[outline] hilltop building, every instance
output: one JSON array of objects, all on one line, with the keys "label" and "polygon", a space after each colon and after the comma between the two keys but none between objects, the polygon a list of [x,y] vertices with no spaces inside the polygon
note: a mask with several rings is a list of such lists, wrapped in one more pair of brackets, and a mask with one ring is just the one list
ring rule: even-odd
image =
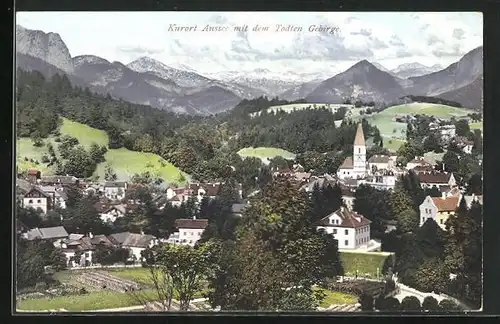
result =
[{"label": "hilltop building", "polygon": [[366,155],[366,144],[361,122],[358,126],[354,141],[353,152],[353,157],[347,157],[339,168],[337,172],[337,176],[339,179],[352,178],[363,178],[370,174],[369,166],[367,162]]}]

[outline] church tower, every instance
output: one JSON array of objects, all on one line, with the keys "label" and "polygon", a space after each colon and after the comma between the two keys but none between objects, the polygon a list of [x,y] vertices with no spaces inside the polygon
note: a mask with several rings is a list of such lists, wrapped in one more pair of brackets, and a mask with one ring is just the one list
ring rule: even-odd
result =
[{"label": "church tower", "polygon": [[367,174],[366,155],[366,147],[364,135],[362,125],[363,124],[359,123],[354,141],[353,151],[353,173],[356,175],[363,175]]}]

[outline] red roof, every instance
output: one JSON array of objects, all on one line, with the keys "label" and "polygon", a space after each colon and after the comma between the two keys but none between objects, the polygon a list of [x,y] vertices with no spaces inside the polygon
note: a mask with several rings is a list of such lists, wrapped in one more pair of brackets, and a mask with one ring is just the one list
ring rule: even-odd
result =
[{"label": "red roof", "polygon": [[445,198],[437,197],[433,197],[432,200],[438,209],[438,212],[450,212],[455,211],[459,203],[460,197],[458,196],[452,196]]},{"label": "red roof", "polygon": [[40,171],[34,169],[30,169],[29,171],[28,169],[28,175],[37,175]]},{"label": "red roof", "polygon": [[418,176],[421,183],[433,183],[446,184],[450,181],[451,173],[419,173]]}]

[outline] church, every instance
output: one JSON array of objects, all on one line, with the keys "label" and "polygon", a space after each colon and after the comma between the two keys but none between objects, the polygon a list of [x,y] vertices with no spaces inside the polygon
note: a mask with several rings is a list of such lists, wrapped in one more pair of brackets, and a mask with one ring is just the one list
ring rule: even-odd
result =
[{"label": "church", "polygon": [[337,175],[338,179],[352,178],[355,179],[359,178],[363,178],[370,174],[370,170],[366,158],[366,145],[362,126],[359,122],[354,141],[353,150],[353,157],[347,157],[337,171]]}]

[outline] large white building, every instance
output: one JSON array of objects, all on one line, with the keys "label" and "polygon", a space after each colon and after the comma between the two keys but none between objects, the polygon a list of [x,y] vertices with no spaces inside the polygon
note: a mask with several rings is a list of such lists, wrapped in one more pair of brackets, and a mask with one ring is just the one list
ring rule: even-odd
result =
[{"label": "large white building", "polygon": [[339,168],[337,172],[337,176],[339,179],[352,178],[362,178],[370,174],[369,166],[367,162],[366,155],[366,145],[363,131],[361,122],[358,126],[354,141],[353,152],[353,157],[347,157]]},{"label": "large white building", "polygon": [[200,239],[203,232],[208,225],[208,219],[196,219],[196,216],[191,219],[179,219],[175,220],[175,226],[177,231],[171,234],[166,242],[170,244],[181,245],[187,245],[194,246],[196,242]]},{"label": "large white building", "polygon": [[363,216],[344,207],[341,208],[320,220],[317,230],[324,229],[328,234],[332,234],[338,242],[338,249],[348,249],[353,250],[367,247],[370,241],[370,227],[371,221],[367,219]]}]

